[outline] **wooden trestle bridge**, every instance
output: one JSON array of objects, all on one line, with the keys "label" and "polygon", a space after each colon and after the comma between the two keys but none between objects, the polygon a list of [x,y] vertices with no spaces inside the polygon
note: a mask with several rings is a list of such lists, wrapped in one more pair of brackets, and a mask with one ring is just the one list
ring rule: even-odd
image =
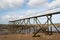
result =
[{"label": "wooden trestle bridge", "polygon": [[[29,25],[29,29],[26,29],[30,32],[32,31],[30,31],[32,26],[33,30],[35,26],[36,31],[33,36],[33,37],[36,36],[37,33],[41,32],[46,33],[52,35],[53,31],[52,32],[52,27],[53,27],[58,31],[56,32],[60,33],[58,29],[57,30],[57,25],[55,25],[52,21],[52,16],[58,14],[60,14],[60,10],[59,12],[52,12],[41,15],[32,17],[24,18],[17,20],[9,21],[10,24],[23,25],[24,26],[23,29],[26,28],[28,28],[28,24]],[[41,17],[46,17],[47,18],[45,23],[43,24],[42,25],[40,21],[41,20],[37,19]],[[33,21],[34,21],[35,24],[32,24]],[[36,29],[38,26],[38,30]],[[31,19],[33,19],[33,20],[32,22]],[[49,29],[50,26],[50,31]]]}]

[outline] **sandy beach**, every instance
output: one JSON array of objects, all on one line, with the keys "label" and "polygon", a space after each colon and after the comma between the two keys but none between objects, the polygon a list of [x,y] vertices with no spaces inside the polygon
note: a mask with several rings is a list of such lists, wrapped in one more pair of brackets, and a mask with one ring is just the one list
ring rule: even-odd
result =
[{"label": "sandy beach", "polygon": [[33,37],[32,38],[33,34],[22,34],[24,35],[20,34],[12,34],[4,35],[0,35],[0,40],[60,40],[60,34],[56,33],[52,34],[54,35],[50,35],[40,34],[40,37]]}]

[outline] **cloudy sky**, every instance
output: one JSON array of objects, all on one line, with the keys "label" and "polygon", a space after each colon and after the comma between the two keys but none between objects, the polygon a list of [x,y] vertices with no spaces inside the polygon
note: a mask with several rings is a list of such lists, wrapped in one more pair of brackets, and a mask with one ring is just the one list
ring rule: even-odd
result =
[{"label": "cloudy sky", "polygon": [[[55,11],[60,11],[60,8],[59,8],[60,7],[60,0],[0,0],[0,24],[7,24],[9,20],[13,20],[13,19],[19,19],[24,17],[27,17],[29,14],[30,16],[36,15],[38,12],[42,12],[53,8],[56,8],[56,9],[54,9]],[[56,17],[55,20],[58,20],[57,22],[59,22],[59,17],[60,17],[60,15],[57,15],[53,17]],[[43,14],[43,13],[40,13],[40,14]],[[56,21],[53,21],[56,22]],[[57,17],[58,17],[58,18]]]}]

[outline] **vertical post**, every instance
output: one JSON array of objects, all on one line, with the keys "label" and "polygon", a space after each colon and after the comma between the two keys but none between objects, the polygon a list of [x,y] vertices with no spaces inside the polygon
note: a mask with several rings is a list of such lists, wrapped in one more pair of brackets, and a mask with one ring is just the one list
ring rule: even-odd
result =
[{"label": "vertical post", "polygon": [[47,26],[48,24],[47,30],[47,34],[49,34],[49,25],[50,27],[49,22],[49,16],[47,16]]},{"label": "vertical post", "polygon": [[51,19],[50,24],[51,22],[50,26],[51,25],[50,29],[51,31],[50,30],[51,33],[50,34],[52,35],[52,24],[51,26],[52,22],[51,24],[52,18],[52,15],[50,15],[50,21]]},{"label": "vertical post", "polygon": [[[30,26],[30,19],[28,19],[29,25]],[[30,27],[29,28],[29,34],[30,32]]]},{"label": "vertical post", "polygon": [[[34,23],[35,24],[36,24],[37,26],[37,17],[33,19],[35,20]],[[34,29],[34,33],[36,33],[36,26],[34,24]]]},{"label": "vertical post", "polygon": [[[48,15],[47,17],[47,21],[48,29],[48,34],[52,35],[52,24],[51,26],[52,22],[51,24],[52,19],[52,15]],[[50,27],[50,31],[49,29]]]}]

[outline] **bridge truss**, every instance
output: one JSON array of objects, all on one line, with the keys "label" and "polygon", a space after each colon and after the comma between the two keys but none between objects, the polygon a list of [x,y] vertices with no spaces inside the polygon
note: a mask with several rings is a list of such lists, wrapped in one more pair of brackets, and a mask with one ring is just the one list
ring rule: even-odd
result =
[{"label": "bridge truss", "polygon": [[[57,31],[59,33],[60,33],[58,29],[57,30],[57,26],[52,22],[52,16],[58,14],[60,14],[60,12],[52,12],[54,13],[50,13],[42,15],[32,17],[20,19],[19,20],[9,21],[9,23],[19,25],[26,25],[24,27],[29,27],[27,25],[31,25],[29,26],[34,28],[35,27],[34,24],[31,23],[31,19],[33,19],[34,23],[37,23],[35,25],[39,27],[40,28],[36,31],[35,32],[33,36],[34,37],[35,37],[37,33],[42,32],[46,33],[50,35],[52,35],[53,34],[52,29],[53,26]],[[47,18],[46,22],[42,25],[39,19],[37,19],[41,17],[46,17]],[[29,33],[30,31],[32,29],[29,29]],[[49,29],[50,26],[50,31]]]}]

